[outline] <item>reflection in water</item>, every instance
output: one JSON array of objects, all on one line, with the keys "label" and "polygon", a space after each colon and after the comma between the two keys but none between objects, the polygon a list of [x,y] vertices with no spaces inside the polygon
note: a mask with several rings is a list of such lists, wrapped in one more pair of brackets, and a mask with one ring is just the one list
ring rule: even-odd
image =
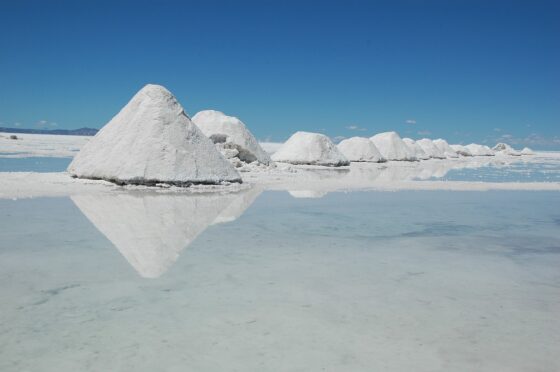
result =
[{"label": "reflection in water", "polygon": [[212,224],[232,221],[238,218],[254,201],[263,190],[254,188],[249,190],[233,194],[165,194],[138,192],[130,192],[114,194],[96,194],[71,196],[71,199],[80,210],[105,237],[110,240],[119,251],[141,276],[147,278],[157,278],[167,271],[178,258],[182,250],[193,242],[199,234]]},{"label": "reflection in water", "polygon": [[216,217],[212,224],[226,223],[234,221],[240,217],[245,211],[257,198],[263,191],[262,187],[258,186],[254,186],[254,187],[246,191],[235,194],[236,198]]},{"label": "reflection in water", "polygon": [[307,190],[291,190],[287,192],[293,197],[296,198],[320,198],[324,197],[328,192],[327,191]]}]

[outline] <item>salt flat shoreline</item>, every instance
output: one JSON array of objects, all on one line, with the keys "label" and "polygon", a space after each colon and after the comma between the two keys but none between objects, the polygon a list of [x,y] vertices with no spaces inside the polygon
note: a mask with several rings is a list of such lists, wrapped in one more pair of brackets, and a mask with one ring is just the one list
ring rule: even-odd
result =
[{"label": "salt flat shoreline", "polygon": [[[42,197],[62,197],[80,194],[111,193],[122,191],[139,191],[163,193],[182,193],[186,194],[212,192],[225,193],[236,192],[254,187],[270,190],[322,192],[349,191],[388,191],[411,190],[481,191],[498,190],[545,191],[560,191],[560,182],[498,182],[429,180],[442,169],[478,168],[492,163],[488,158],[483,162],[455,160],[429,161],[420,163],[392,162],[383,164],[365,163],[352,163],[349,167],[337,168],[282,165],[277,167],[241,172],[243,184],[234,183],[219,185],[195,185],[188,187],[168,187],[164,184],[160,187],[136,186],[119,186],[107,181],[72,178],[67,172],[38,173],[34,172],[0,172],[0,198],[6,199]],[[517,159],[507,159],[512,165]],[[531,161],[538,161],[538,154]],[[414,180],[422,176],[426,180]]]},{"label": "salt flat shoreline", "polygon": [[[432,180],[454,169],[474,169],[489,166],[507,166],[519,163],[541,163],[560,164],[560,152],[546,152],[542,151],[530,156],[517,156],[503,155],[488,157],[464,157],[457,159],[433,159],[417,162],[392,161],[384,163],[356,163],[343,167],[299,166],[280,163],[271,167],[247,165],[239,168],[243,184],[197,185],[184,188],[173,187],[121,186],[105,181],[72,178],[67,172],[40,173],[32,172],[0,172],[0,198],[6,199],[40,197],[60,197],[81,194],[113,192],[131,190],[164,193],[196,193],[207,192],[230,193],[257,187],[269,190],[324,193],[338,191],[384,191],[417,190],[478,191],[497,190],[552,191],[560,191],[560,182],[488,182]],[[18,140],[9,139],[9,133],[2,133],[0,137],[0,157],[9,158],[42,157],[73,157],[91,137],[58,135],[17,134]],[[275,143],[265,143],[265,149],[278,149]]]}]

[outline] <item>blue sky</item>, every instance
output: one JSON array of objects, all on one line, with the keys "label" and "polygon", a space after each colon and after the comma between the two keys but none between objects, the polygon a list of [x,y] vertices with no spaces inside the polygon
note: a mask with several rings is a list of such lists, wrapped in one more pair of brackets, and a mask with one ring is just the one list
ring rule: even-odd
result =
[{"label": "blue sky", "polygon": [[132,1],[1,1],[0,7],[0,126],[60,128],[101,127],[146,83],[161,83],[174,93],[190,115],[210,107],[241,118],[260,140],[283,141],[297,130],[318,131],[333,137],[366,136],[392,129],[412,138],[441,137],[457,143],[483,142],[492,143],[501,138],[514,144],[560,149],[560,1],[341,1],[337,2],[273,1]]}]

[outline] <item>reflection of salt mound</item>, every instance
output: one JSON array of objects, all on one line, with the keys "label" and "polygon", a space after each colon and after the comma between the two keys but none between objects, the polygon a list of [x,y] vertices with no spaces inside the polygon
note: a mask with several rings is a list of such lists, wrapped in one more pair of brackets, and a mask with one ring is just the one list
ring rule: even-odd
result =
[{"label": "reflection of salt mound", "polygon": [[351,137],[353,138],[346,139],[340,142],[337,146],[341,153],[349,160],[355,162],[384,162],[385,160],[380,153],[374,143],[367,138],[361,137]]},{"label": "reflection of salt mound", "polygon": [[492,156],[496,155],[494,153],[488,146],[476,144],[473,143],[465,146],[471,153],[474,156]]},{"label": "reflection of salt mound", "polygon": [[458,145],[450,145],[451,148],[458,154],[462,156],[468,157],[473,156],[471,152],[464,146],[460,145],[456,144]]},{"label": "reflection of salt mound", "polygon": [[533,150],[527,147],[526,147],[522,149],[521,152],[522,155],[534,155],[534,154]]},{"label": "reflection of salt mound", "polygon": [[249,163],[255,161],[268,165],[270,162],[270,157],[261,147],[255,138],[246,127],[244,123],[237,118],[232,116],[228,116],[219,111],[211,110],[205,110],[197,113],[191,120],[200,128],[203,133],[213,141],[227,158],[237,157],[240,160]]},{"label": "reflection of salt mound", "polygon": [[419,160],[425,160],[430,159],[431,156],[428,155],[422,148],[422,147],[413,140],[409,138],[402,138],[405,143],[411,150],[414,154],[415,157]]},{"label": "reflection of salt mound", "polygon": [[213,224],[225,223],[234,221],[240,217],[244,213],[247,208],[253,204],[253,203],[262,192],[262,188],[258,187],[253,187],[252,189],[236,194],[237,197],[220,213],[212,223]]},{"label": "reflection of salt mound", "polygon": [[123,109],[102,128],[78,153],[68,168],[68,173],[81,178],[102,179],[121,184],[154,184],[163,182],[178,185],[186,185],[194,183],[218,183],[224,181],[241,182],[241,178],[235,169],[216,149],[212,143],[189,119],[181,106],[170,92],[162,86],[148,84],[140,90]]},{"label": "reflection of salt mound", "polygon": [[492,148],[492,150],[501,154],[516,156],[518,156],[523,155],[518,151],[514,149],[509,145],[505,143],[498,143],[497,145]]},{"label": "reflection of salt mound", "polygon": [[327,191],[307,190],[291,190],[287,192],[293,197],[296,198],[321,198],[328,194],[328,192]]},{"label": "reflection of salt mound", "polygon": [[388,160],[407,161],[412,161],[417,160],[414,154],[411,150],[400,137],[396,132],[386,132],[384,133],[380,133],[370,138],[379,150],[383,157]]},{"label": "reflection of salt mound", "polygon": [[277,152],[272,155],[272,160],[279,162],[295,164],[321,165],[328,166],[339,166],[348,165],[349,161],[340,152],[327,136],[316,133],[303,132],[299,131],[292,135]]},{"label": "reflection of salt mound", "polygon": [[442,151],[435,145],[431,139],[424,138],[424,139],[417,140],[416,142],[424,151],[424,152],[432,158],[439,159],[445,159],[446,157],[443,151]]},{"label": "reflection of salt mound", "polygon": [[433,142],[444,154],[447,158],[457,158],[459,157],[457,153],[453,150],[445,140],[441,139],[437,139],[433,141]]},{"label": "reflection of salt mound", "polygon": [[[142,277],[155,278],[163,274],[177,259],[181,251],[212,223],[238,198],[244,194],[228,194],[224,195],[212,194],[184,195],[177,194],[135,193],[129,192],[116,194],[82,195],[72,196],[72,200],[97,229],[110,240]],[[231,215],[234,220],[238,214],[232,212]],[[244,208],[249,206],[245,203]]]}]

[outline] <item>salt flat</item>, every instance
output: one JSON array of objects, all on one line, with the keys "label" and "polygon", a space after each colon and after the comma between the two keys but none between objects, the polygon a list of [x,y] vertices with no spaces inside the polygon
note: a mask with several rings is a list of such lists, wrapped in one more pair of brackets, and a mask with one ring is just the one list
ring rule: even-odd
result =
[{"label": "salt flat", "polygon": [[[8,133],[0,133],[0,157],[10,157],[14,158],[29,157],[74,157],[81,148],[92,137],[86,136],[54,135],[31,134],[19,133],[12,134]],[[10,139],[10,135],[17,135],[17,140]]]},{"label": "salt flat", "polygon": [[[504,156],[430,160],[418,162],[357,163],[337,168],[280,164],[273,167],[249,166],[239,168],[244,183],[188,187],[118,186],[109,182],[71,178],[67,172],[0,172],[0,364],[0,371],[200,370],[279,371],[550,371],[559,370],[560,286],[560,234],[560,153],[542,152],[532,156]],[[21,148],[5,160],[62,153],[77,138],[51,142],[53,135],[37,139],[39,150]]]}]

